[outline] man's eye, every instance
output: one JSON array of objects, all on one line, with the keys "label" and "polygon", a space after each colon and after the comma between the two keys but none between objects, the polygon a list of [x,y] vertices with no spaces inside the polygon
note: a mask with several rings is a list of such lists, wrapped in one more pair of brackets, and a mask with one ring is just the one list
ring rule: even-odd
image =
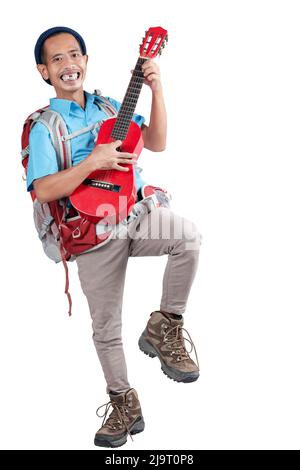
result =
[{"label": "man's eye", "polygon": [[79,53],[73,53],[73,57],[77,57],[82,55]]},{"label": "man's eye", "polygon": [[62,59],[60,57],[56,57],[55,59],[54,57],[54,61],[60,61]]}]

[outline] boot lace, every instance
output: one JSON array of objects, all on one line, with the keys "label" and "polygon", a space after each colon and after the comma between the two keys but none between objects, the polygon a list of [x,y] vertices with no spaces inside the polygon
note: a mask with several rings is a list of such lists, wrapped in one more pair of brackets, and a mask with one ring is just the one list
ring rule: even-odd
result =
[{"label": "boot lace", "polygon": [[[127,425],[125,418],[128,412],[127,405],[122,405],[111,400],[105,404],[101,405],[96,411],[97,416],[103,419],[101,427],[103,426],[105,420],[110,408],[114,408],[113,409],[105,424],[109,428],[113,430],[122,429],[122,423],[126,429],[132,440],[133,439]],[[101,415],[99,414],[99,410],[105,406],[105,412]]]},{"label": "boot lace", "polygon": [[[166,325],[164,326],[165,330],[163,340],[168,346],[172,350],[170,354],[176,356],[176,361],[178,362],[187,360],[192,358],[188,355],[195,351],[196,361],[199,370],[199,363],[196,348],[192,340],[190,335],[187,330],[180,325],[176,325],[170,328]],[[191,350],[187,351],[185,347],[185,340],[191,345]],[[184,331],[188,336],[188,338],[184,337],[182,333]]]}]

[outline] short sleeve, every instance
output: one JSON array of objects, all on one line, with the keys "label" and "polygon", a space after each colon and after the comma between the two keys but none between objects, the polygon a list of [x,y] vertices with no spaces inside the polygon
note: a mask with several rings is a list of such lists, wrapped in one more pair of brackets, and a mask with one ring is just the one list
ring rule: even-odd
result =
[{"label": "short sleeve", "polygon": [[[141,127],[145,120],[144,116],[134,113],[133,117],[133,121],[135,122]],[[111,98],[107,96],[106,99],[108,99],[115,108],[118,112],[119,111],[121,107],[121,103],[118,101]]]},{"label": "short sleeve", "polygon": [[44,124],[37,122],[31,130],[29,137],[29,158],[27,170],[27,191],[33,191],[33,181],[38,178],[58,172],[58,168],[56,154],[55,150],[52,144],[49,132]]}]

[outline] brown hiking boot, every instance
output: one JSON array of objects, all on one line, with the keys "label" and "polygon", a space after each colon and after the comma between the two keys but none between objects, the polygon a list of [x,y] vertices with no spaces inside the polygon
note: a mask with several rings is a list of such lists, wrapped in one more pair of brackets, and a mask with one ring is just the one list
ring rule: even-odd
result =
[{"label": "brown hiking boot", "polygon": [[[178,382],[188,383],[197,380],[199,376],[199,365],[195,347],[188,332],[183,327],[183,318],[173,318],[170,314],[157,311],[153,311],[146,327],[139,340],[139,348],[146,354],[153,358],[157,356],[161,363],[161,368],[168,377]],[[197,364],[188,355],[195,349]],[[187,352],[185,346],[185,340],[191,344],[191,351]],[[183,337],[182,333],[183,329],[187,334],[189,339]]]},{"label": "brown hiking boot", "polygon": [[[99,407],[96,412],[99,417],[103,417],[102,425],[95,435],[94,444],[98,446],[107,447],[119,447],[127,442],[127,435],[129,434],[132,440],[131,435],[136,434],[143,431],[145,426],[137,393],[132,387],[126,392],[118,394],[109,394],[110,398],[109,402]],[[98,412],[103,406],[106,406],[105,411],[103,415],[99,415]],[[114,408],[104,424],[104,422],[110,407]]]}]

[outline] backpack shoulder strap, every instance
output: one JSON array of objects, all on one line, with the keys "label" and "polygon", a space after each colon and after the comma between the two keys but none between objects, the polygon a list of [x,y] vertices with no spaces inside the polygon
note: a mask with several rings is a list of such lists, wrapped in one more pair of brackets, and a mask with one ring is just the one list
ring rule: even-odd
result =
[{"label": "backpack shoulder strap", "polygon": [[95,103],[101,111],[105,112],[109,118],[112,117],[116,117],[118,113],[118,112],[111,102],[101,94],[101,90],[95,89],[93,94],[96,98]]},{"label": "backpack shoulder strap", "polygon": [[29,153],[29,134],[32,127],[41,114],[49,107],[47,106],[42,108],[41,108],[36,111],[35,112],[30,114],[26,119],[24,123],[23,128],[21,139],[21,143],[22,149],[21,153],[22,159],[22,163],[28,157]]},{"label": "backpack shoulder strap", "polygon": [[61,115],[57,112],[48,108],[33,119],[33,123],[40,122],[45,125],[49,132],[56,154],[58,166],[59,171],[66,169],[72,166],[71,145],[69,140],[64,141],[63,136],[68,134],[67,126]]}]

